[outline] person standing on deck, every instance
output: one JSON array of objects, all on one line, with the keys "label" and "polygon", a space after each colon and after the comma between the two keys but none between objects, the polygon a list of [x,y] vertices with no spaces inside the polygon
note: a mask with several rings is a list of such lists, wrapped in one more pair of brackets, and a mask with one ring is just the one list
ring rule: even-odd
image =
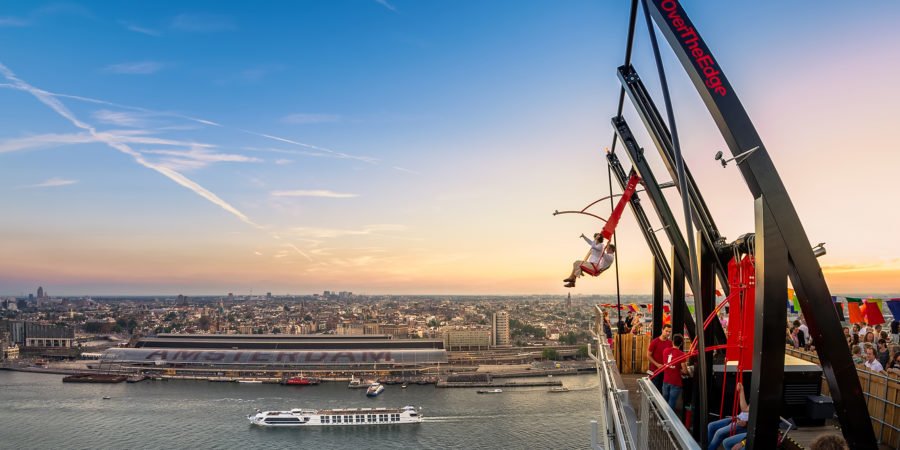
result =
[{"label": "person standing on deck", "polygon": [[[668,338],[670,337],[672,328],[670,324],[663,325],[661,334],[650,342],[648,347],[647,356],[649,363],[649,372],[652,373],[657,371],[664,363],[664,352],[668,349],[672,347],[672,341]],[[664,374],[662,372],[655,377],[651,379],[653,383],[662,394]]]},{"label": "person standing on deck", "polygon": [[675,334],[672,338],[672,346],[663,352],[664,361],[667,366],[664,370],[663,383],[663,396],[672,410],[675,412],[678,400],[681,395],[683,387],[682,376],[688,373],[686,360],[679,363],[671,364],[676,360],[685,354],[681,349],[684,341],[682,334]]}]

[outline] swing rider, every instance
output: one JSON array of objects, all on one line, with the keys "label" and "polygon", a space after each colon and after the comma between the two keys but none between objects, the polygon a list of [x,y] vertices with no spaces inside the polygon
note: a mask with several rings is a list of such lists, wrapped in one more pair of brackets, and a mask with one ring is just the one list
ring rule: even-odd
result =
[{"label": "swing rider", "polygon": [[597,276],[609,268],[612,264],[614,260],[615,246],[609,243],[603,244],[604,239],[602,233],[595,233],[593,242],[583,234],[580,237],[586,241],[591,248],[586,261],[582,260],[576,260],[573,264],[573,268],[571,274],[564,281],[567,288],[575,287],[575,282],[576,278],[582,276],[584,272],[592,276]]}]

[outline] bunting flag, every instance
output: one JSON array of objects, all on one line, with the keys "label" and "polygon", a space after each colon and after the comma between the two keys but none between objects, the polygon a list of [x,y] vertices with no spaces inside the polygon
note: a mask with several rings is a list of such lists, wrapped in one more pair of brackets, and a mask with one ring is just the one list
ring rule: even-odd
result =
[{"label": "bunting flag", "polygon": [[892,315],[895,319],[900,320],[900,299],[893,299],[886,301],[887,305],[890,310]]},{"label": "bunting flag", "polygon": [[[670,307],[668,304],[664,304],[663,306],[663,310],[665,314],[669,314],[671,311]],[[898,305],[900,305],[900,302],[898,302]]]},{"label": "bunting flag", "polygon": [[796,295],[791,298],[792,303],[792,307],[795,313],[800,313],[801,309],[798,298],[797,299]]},{"label": "bunting flag", "polygon": [[867,299],[865,303],[866,303],[865,314],[867,321],[868,325],[876,325],[885,323],[885,320],[881,312],[880,305],[879,306],[880,299]]},{"label": "bunting flag", "polygon": [[630,303],[632,304],[629,304],[630,309],[635,312],[639,312],[640,310],[640,309],[639,305],[635,303]]},{"label": "bunting flag", "polygon": [[690,303],[687,304],[690,314],[693,315],[695,314],[694,305]]},{"label": "bunting flag", "polygon": [[663,317],[663,324],[671,324],[671,315],[667,314],[664,314]]},{"label": "bunting flag", "polygon": [[846,300],[849,304],[849,302],[858,303],[858,304],[863,302],[861,298],[845,297]]},{"label": "bunting flag", "polygon": [[860,309],[860,303],[856,302],[851,302],[848,297],[847,307],[851,324],[852,323],[860,323],[864,321],[863,315]]}]

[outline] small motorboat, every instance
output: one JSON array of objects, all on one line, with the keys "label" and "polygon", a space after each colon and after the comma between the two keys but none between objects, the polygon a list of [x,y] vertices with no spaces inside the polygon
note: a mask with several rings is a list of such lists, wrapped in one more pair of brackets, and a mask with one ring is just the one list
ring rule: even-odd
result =
[{"label": "small motorboat", "polygon": [[479,394],[498,394],[503,392],[503,390],[498,388],[497,389],[487,390],[481,389],[483,390],[477,390],[478,395]]},{"label": "small motorboat", "polygon": [[550,393],[560,393],[569,392],[569,388],[562,386],[560,387],[551,387],[549,390]]},{"label": "small motorboat", "polygon": [[108,396],[104,396],[105,397],[101,397],[103,398],[101,399],[108,400],[112,398]]},{"label": "small motorboat", "polygon": [[401,386],[402,389],[405,389],[409,386],[404,382]]},{"label": "small motorboat", "polygon": [[386,388],[381,384],[376,382],[370,385],[365,394],[369,397],[375,397],[381,394]]}]

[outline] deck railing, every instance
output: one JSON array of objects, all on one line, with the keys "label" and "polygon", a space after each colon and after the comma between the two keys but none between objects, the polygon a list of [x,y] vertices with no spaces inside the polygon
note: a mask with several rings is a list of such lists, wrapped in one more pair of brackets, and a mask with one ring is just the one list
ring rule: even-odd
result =
[{"label": "deck railing", "polygon": [[630,391],[624,386],[612,352],[605,340],[597,339],[597,354],[590,355],[597,364],[601,402],[600,419],[592,422],[593,430],[591,448],[595,450],[664,449],[700,449],[698,445],[649,379],[643,378],[639,381],[636,393],[640,397],[641,411],[640,422],[630,400]]}]

